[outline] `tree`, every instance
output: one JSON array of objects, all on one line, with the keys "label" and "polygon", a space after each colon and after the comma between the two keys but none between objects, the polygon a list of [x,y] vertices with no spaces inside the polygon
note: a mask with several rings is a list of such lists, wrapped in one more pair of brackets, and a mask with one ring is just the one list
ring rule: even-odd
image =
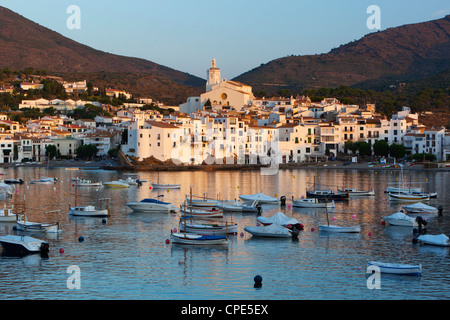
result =
[{"label": "tree", "polygon": [[88,144],[86,145],[82,145],[77,148],[76,151],[77,156],[81,158],[82,159],[91,159],[97,155],[98,150],[97,146],[96,146],[92,144]]},{"label": "tree", "polygon": [[362,141],[358,144],[359,155],[362,156],[370,156],[372,152],[371,151],[371,147],[369,143]]},{"label": "tree", "polygon": [[401,144],[397,144],[393,143],[389,148],[389,152],[391,156],[397,159],[399,159],[405,157],[406,152],[406,148],[405,146]]},{"label": "tree", "polygon": [[376,140],[373,146],[373,151],[375,155],[379,156],[383,156],[387,157],[389,153],[389,147],[388,143],[384,140]]},{"label": "tree", "polygon": [[51,159],[52,159],[56,157],[58,153],[57,147],[54,145],[47,145],[45,149],[45,156]]}]

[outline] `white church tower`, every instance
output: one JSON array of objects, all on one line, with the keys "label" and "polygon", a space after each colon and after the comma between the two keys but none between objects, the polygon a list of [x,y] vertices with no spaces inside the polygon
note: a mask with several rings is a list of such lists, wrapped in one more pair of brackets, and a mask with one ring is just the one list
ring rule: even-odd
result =
[{"label": "white church tower", "polygon": [[211,90],[212,86],[216,84],[220,83],[221,79],[220,69],[216,67],[216,60],[214,59],[212,59],[211,66],[211,68],[207,70],[207,75],[206,92],[212,91]]}]

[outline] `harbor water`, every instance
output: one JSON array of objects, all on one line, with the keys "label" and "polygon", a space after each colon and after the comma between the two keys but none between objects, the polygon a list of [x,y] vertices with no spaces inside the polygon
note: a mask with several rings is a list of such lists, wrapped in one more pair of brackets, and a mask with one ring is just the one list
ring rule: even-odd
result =
[{"label": "harbor water", "polygon": [[[448,248],[413,243],[412,228],[382,225],[382,218],[398,211],[404,203],[390,201],[384,192],[389,184],[398,182],[399,170],[352,169],[340,170],[330,168],[283,170],[274,175],[262,175],[260,171],[233,171],[159,172],[130,173],[101,170],[68,170],[64,168],[11,167],[2,169],[6,178],[22,178],[26,183],[17,186],[14,196],[0,200],[5,207],[25,212],[28,220],[36,222],[58,221],[63,231],[59,234],[27,234],[48,241],[50,248],[49,256],[31,255],[23,257],[0,255],[0,300],[38,299],[97,300],[293,300],[391,300],[396,299],[445,300],[450,298],[450,257]],[[269,217],[280,211],[298,220],[305,228],[296,239],[257,239],[244,231],[244,227],[257,225],[256,214],[242,213],[225,213],[226,218],[238,223],[238,234],[229,236],[229,245],[220,247],[187,246],[169,243],[171,229],[179,228],[180,213],[140,213],[131,211],[125,203],[164,195],[164,201],[180,206],[192,187],[194,195],[230,200],[245,195],[261,192],[274,197],[286,196],[286,206],[262,205],[262,215]],[[303,197],[314,182],[323,189],[341,187],[375,191],[375,196],[356,197],[344,202],[336,202],[336,208],[328,215],[335,225],[361,225],[361,234],[336,234],[320,232],[318,226],[327,222],[327,216],[322,209],[293,208],[291,199]],[[404,170],[405,182],[420,183],[425,191],[438,193],[438,197],[424,203],[435,207],[443,206],[443,215],[429,220],[426,227],[428,234],[450,234],[450,172]],[[105,220],[101,218],[68,216],[69,206],[75,204],[75,188],[71,178],[79,177],[103,182],[131,176],[149,180],[138,186],[122,189],[102,187],[77,187],[77,205],[100,205],[100,198],[109,198],[110,216]],[[369,288],[366,264],[368,260],[398,263],[422,263],[422,276],[381,275],[379,289]],[[149,184],[159,179],[159,183],[180,183],[182,189],[152,190]],[[42,176],[59,178],[55,185],[39,185],[29,184],[30,179],[38,179]],[[14,227],[16,223],[0,223],[0,235],[19,234]],[[77,268],[79,277],[78,288],[70,287],[73,268]],[[254,288],[254,278],[257,274],[263,278],[261,288]]]}]

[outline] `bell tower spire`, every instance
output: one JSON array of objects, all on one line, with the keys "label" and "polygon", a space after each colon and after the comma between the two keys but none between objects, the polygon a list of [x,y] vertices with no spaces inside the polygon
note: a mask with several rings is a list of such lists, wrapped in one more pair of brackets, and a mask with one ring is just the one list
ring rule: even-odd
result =
[{"label": "bell tower spire", "polygon": [[211,68],[207,70],[207,75],[206,92],[211,91],[212,86],[216,84],[220,83],[221,77],[220,73],[220,69],[218,68],[217,67],[215,58],[213,58],[211,64]]}]

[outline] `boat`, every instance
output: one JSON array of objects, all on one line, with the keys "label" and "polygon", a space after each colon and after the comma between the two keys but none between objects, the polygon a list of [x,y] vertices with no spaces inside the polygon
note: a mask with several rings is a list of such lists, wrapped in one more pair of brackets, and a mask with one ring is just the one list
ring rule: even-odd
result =
[{"label": "boat", "polygon": [[438,213],[438,208],[433,207],[422,203],[420,202],[418,202],[410,205],[402,206],[402,208],[408,213],[421,213],[419,214],[428,213]]},{"label": "boat", "polygon": [[107,209],[98,209],[91,205],[86,205],[88,206],[78,206],[70,207],[69,212],[70,215],[75,216],[80,216],[99,217],[105,217],[109,216],[109,210]]},{"label": "boat", "polygon": [[206,199],[206,197],[201,198],[199,197],[190,196],[186,195],[186,202],[187,206],[198,207],[206,208],[207,207],[212,208],[217,206],[218,200],[208,199]]},{"label": "boat", "polygon": [[389,193],[389,200],[396,201],[416,201],[414,202],[421,201],[426,201],[430,199],[430,198],[429,194],[422,194],[402,193]]},{"label": "boat", "polygon": [[299,224],[298,220],[294,218],[290,218],[287,216],[282,212],[278,212],[273,215],[273,216],[269,217],[265,217],[261,216],[257,217],[257,221],[263,225],[263,226],[267,226],[275,223],[276,224],[280,225],[287,228],[292,228],[292,226],[297,225]]},{"label": "boat", "polygon": [[102,182],[94,182],[90,180],[86,179],[80,179],[76,181],[76,185],[77,187],[88,186],[88,187],[93,186],[102,186]]},{"label": "boat", "polygon": [[377,266],[379,269],[381,273],[396,274],[400,275],[421,276],[422,272],[422,265],[420,264],[406,264],[392,263],[388,263],[376,261],[368,261],[367,264],[367,269],[371,266]]},{"label": "boat", "polygon": [[226,212],[235,212],[250,213],[254,213],[258,212],[257,202],[259,201],[255,200],[251,205],[247,205],[242,202],[243,201],[237,200],[239,201],[218,201],[217,203],[217,207],[222,210]]},{"label": "boat", "polygon": [[253,236],[258,237],[281,238],[285,238],[292,237],[292,233],[290,230],[283,226],[278,224],[279,223],[272,223],[274,224],[259,226],[245,226],[243,230],[249,233]]},{"label": "boat", "polygon": [[17,218],[16,222],[16,226],[17,230],[21,231],[32,232],[39,232],[58,233],[63,231],[59,228],[59,224],[58,222],[52,223],[46,223],[32,222],[28,221],[24,215],[18,215]]},{"label": "boat", "polygon": [[110,181],[108,182],[104,182],[103,185],[107,187],[114,188],[128,188],[131,186],[128,183],[120,181]]},{"label": "boat", "polygon": [[344,192],[340,192],[340,191],[335,192],[331,190],[307,190],[306,192],[307,198],[314,198],[332,200],[348,200],[349,198],[349,193],[348,191]]},{"label": "boat", "polygon": [[58,178],[44,177],[39,178],[41,179],[34,179],[30,180],[30,184],[55,184],[58,180]]},{"label": "boat", "polygon": [[4,178],[3,183],[10,184],[23,184],[24,182],[24,180],[20,178],[11,178],[9,179],[5,179]]},{"label": "boat", "polygon": [[179,189],[181,188],[181,184],[167,184],[151,183],[151,187],[154,189]]},{"label": "boat", "polygon": [[409,193],[416,192],[421,193],[423,192],[422,188],[409,188],[391,187],[387,187],[387,190],[386,188],[385,193]]},{"label": "boat", "polygon": [[0,209],[0,222],[16,222],[17,218],[17,215],[12,212],[12,209],[8,209],[4,208],[5,209]]},{"label": "boat", "polygon": [[307,208],[334,208],[335,204],[334,200],[328,201],[330,202],[323,201],[319,201],[319,199],[317,198],[303,198],[301,199],[291,201],[293,202],[292,206],[294,207]]},{"label": "boat", "polygon": [[125,179],[120,179],[117,181],[128,184],[129,185],[137,185],[139,184],[137,180],[138,179],[134,179],[130,177],[129,177]]},{"label": "boat", "polygon": [[138,202],[130,202],[126,204],[128,207],[134,211],[145,212],[175,212],[177,211],[177,207],[170,203],[161,201],[159,198],[163,197],[163,195],[159,195],[156,199],[148,198],[146,198]]},{"label": "boat", "polygon": [[28,236],[6,235],[0,237],[0,243],[3,248],[7,253],[18,254],[22,255],[23,254],[29,254],[40,253],[44,255],[48,254],[49,249],[49,245],[46,241],[38,239]]},{"label": "boat", "polygon": [[339,192],[348,192],[349,194],[349,196],[371,196],[375,195],[374,191],[373,189],[368,191],[363,191],[352,188],[346,188],[344,189],[338,189]]},{"label": "boat", "polygon": [[182,230],[186,233],[191,233],[207,235],[218,235],[233,234],[237,234],[237,223],[230,222],[226,221],[225,223],[221,222],[213,223],[207,222],[209,223],[196,222],[198,223],[189,222],[185,219],[180,219],[180,230]]},{"label": "boat", "polygon": [[239,198],[243,201],[254,203],[254,201],[256,201],[260,204],[277,204],[281,201],[274,197],[271,197],[262,193],[255,193],[257,194],[247,195],[239,195]]},{"label": "boat", "polygon": [[417,227],[418,225],[417,221],[413,218],[408,216],[402,212],[397,212],[389,216],[383,218],[383,220],[387,222],[391,225],[398,226],[413,227]]},{"label": "boat", "polygon": [[171,239],[172,243],[182,244],[195,245],[224,245],[228,244],[228,237],[224,235],[203,235],[187,233],[171,233]]},{"label": "boat", "polygon": [[218,208],[213,207],[212,209],[200,209],[192,207],[188,207],[180,205],[180,212],[184,213],[185,217],[186,216],[197,218],[222,218],[223,216],[223,211]]},{"label": "boat", "polygon": [[431,245],[448,247],[450,246],[450,242],[449,237],[448,237],[444,234],[436,235],[432,235],[424,234],[426,235],[421,235],[416,239],[421,243]]},{"label": "boat", "polygon": [[346,226],[327,225],[319,225],[319,230],[322,231],[328,232],[343,233],[359,233],[360,231],[360,226],[352,226],[344,227]]}]

